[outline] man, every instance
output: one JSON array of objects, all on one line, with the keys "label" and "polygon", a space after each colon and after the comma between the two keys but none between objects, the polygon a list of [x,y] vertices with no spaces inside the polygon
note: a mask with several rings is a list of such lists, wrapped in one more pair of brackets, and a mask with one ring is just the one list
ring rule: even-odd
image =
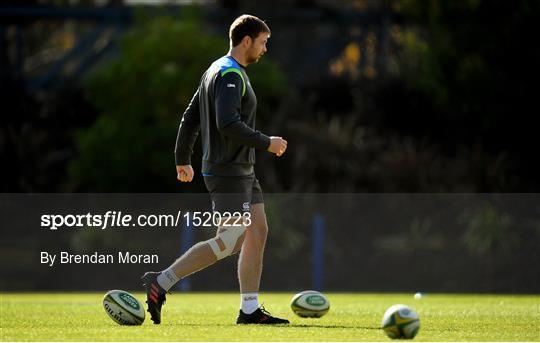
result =
[{"label": "man", "polygon": [[266,43],[270,36],[270,29],[261,19],[250,15],[242,15],[233,22],[229,30],[230,49],[227,55],[214,62],[202,76],[199,87],[183,115],[177,138],[175,152],[177,179],[182,182],[191,182],[194,176],[191,159],[194,143],[200,130],[203,149],[202,173],[212,201],[213,210],[221,213],[228,212],[235,215],[229,220],[223,219],[218,226],[217,234],[214,238],[195,244],[169,267],[161,272],[147,272],[142,278],[147,294],[148,309],[155,324],[161,323],[161,309],[165,299],[165,293],[181,279],[239,251],[238,274],[241,296],[241,304],[237,324],[288,324],[288,320],[273,317],[258,304],[258,294],[262,268],[263,254],[268,230],[261,188],[254,174],[255,149],[265,150],[279,157],[284,153],[288,144],[282,137],[269,137],[254,129],[257,101],[245,69],[249,64],[256,63],[266,51]]}]

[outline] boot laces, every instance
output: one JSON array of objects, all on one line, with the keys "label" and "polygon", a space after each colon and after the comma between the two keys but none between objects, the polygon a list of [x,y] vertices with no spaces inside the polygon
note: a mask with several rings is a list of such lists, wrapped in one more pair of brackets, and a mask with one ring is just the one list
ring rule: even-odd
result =
[{"label": "boot laces", "polygon": [[270,312],[268,312],[265,308],[263,304],[261,304],[260,308],[261,312],[262,312],[267,315],[270,316],[271,316]]}]

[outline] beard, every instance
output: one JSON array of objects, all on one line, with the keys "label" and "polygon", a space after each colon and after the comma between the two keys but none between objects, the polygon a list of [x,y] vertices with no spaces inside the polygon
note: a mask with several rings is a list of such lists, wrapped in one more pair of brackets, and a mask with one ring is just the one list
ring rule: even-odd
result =
[{"label": "beard", "polygon": [[257,63],[260,58],[261,58],[263,54],[255,54],[254,52],[250,51],[249,50],[246,58],[246,62],[250,64],[255,63]]},{"label": "beard", "polygon": [[250,64],[257,63],[259,59],[259,57],[254,57],[250,58],[247,60],[248,64]]}]

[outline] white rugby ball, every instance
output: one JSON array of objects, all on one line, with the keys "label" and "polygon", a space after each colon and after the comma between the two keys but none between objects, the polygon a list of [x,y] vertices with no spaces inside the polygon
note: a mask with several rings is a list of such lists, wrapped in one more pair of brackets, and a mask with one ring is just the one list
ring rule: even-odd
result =
[{"label": "white rugby ball", "polygon": [[131,294],[125,291],[119,290],[111,290],[105,294],[103,301],[103,305],[106,312],[112,320],[121,325],[140,325],[144,322],[145,316],[145,312],[143,304]]},{"label": "white rugby ball", "polygon": [[291,301],[291,308],[294,313],[301,317],[306,318],[319,318],[326,314],[329,310],[330,306],[328,299],[321,293],[316,291],[311,290],[307,290],[299,293],[294,296]]},{"label": "white rugby ball", "polygon": [[394,305],[387,309],[383,316],[382,322],[381,326],[387,336],[393,339],[411,339],[415,337],[420,327],[420,321],[416,312],[408,306],[399,304],[398,305]]}]

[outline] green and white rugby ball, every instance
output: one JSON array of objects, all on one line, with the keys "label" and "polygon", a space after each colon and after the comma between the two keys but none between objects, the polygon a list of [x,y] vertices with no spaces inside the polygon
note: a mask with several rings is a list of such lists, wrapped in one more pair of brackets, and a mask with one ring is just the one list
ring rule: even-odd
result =
[{"label": "green and white rugby ball", "polygon": [[140,325],[144,322],[145,316],[145,312],[143,304],[131,294],[125,291],[119,290],[111,290],[105,294],[103,301],[103,305],[106,312],[112,320],[121,325]]},{"label": "green and white rugby ball", "polygon": [[394,305],[387,309],[383,316],[381,326],[387,336],[393,339],[411,339],[415,337],[419,330],[420,326],[420,321],[417,313],[411,308],[405,305],[397,304],[399,305]]},{"label": "green and white rugby ball", "polygon": [[328,300],[322,293],[315,291],[311,290],[307,290],[299,293],[294,296],[291,301],[291,308],[294,313],[301,317],[306,318],[319,318],[325,315],[329,311],[330,305]]}]

